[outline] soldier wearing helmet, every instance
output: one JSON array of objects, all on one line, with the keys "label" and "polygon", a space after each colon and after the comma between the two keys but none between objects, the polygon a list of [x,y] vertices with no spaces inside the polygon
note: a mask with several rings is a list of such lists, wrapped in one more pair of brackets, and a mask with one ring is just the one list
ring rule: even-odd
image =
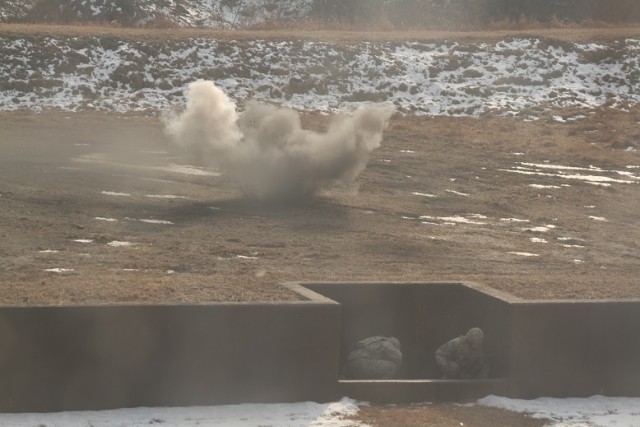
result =
[{"label": "soldier wearing helmet", "polygon": [[479,328],[472,328],[466,334],[453,339],[439,347],[435,353],[435,357],[445,379],[484,379],[488,377],[489,369],[488,360],[483,350],[484,332]]}]

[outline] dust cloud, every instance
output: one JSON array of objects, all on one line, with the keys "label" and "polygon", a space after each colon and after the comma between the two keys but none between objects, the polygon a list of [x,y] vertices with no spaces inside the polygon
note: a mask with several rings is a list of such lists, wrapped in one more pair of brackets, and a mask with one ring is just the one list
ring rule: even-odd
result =
[{"label": "dust cloud", "polygon": [[354,189],[357,176],[366,166],[371,152],[381,145],[383,131],[395,109],[392,105],[362,106],[350,114],[338,115],[333,118],[325,133],[302,129],[299,112],[256,102],[250,102],[243,113],[238,113],[234,104],[225,93],[212,82],[202,80],[191,83],[185,92],[187,100],[186,108],[181,112],[166,115],[164,119],[165,130],[175,144],[187,153],[204,163],[221,170],[233,179],[245,194],[264,200],[294,200],[307,198],[321,191],[339,188]]}]

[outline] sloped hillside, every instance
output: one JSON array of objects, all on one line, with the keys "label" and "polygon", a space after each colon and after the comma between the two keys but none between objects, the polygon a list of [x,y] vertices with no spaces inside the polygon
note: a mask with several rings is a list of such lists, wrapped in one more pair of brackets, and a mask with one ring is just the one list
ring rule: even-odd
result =
[{"label": "sloped hillside", "polygon": [[508,38],[494,42],[381,42],[331,43],[305,40],[218,40],[206,38],[147,40],[128,40],[102,36],[68,37],[56,36],[38,37],[0,36],[0,106],[2,110],[59,108],[65,110],[158,111],[184,101],[182,94],[188,83],[200,79],[212,80],[240,104],[249,99],[265,100],[303,110],[334,111],[352,107],[363,102],[391,102],[406,113],[441,115],[477,115],[491,111],[533,119],[548,107],[588,107],[640,102],[640,38],[627,38],[597,43],[575,43],[531,37]]},{"label": "sloped hillside", "polygon": [[86,23],[91,22],[144,27],[153,26],[168,27],[172,26],[191,27],[197,26],[227,28],[245,27],[267,21],[280,21],[298,18],[306,15],[310,9],[310,0],[287,0],[283,1],[265,0],[102,0],[6,0],[0,4],[0,22],[63,23]]},{"label": "sloped hillside", "polygon": [[450,29],[535,28],[541,26],[575,25],[575,23],[587,23],[590,27],[597,23],[627,23],[640,21],[640,2],[632,0],[379,0],[125,0],[2,0],[0,4],[0,22],[59,23],[95,23],[128,26],[197,26],[235,28],[244,28],[267,24],[270,28],[297,25],[300,20],[327,27],[366,29],[373,27],[383,29],[404,29],[409,28]]},{"label": "sloped hillside", "polygon": [[37,0],[7,0],[0,2],[0,22],[4,22],[17,21],[23,20],[34,6]]},{"label": "sloped hillside", "polygon": [[47,1],[38,1],[27,16],[28,20],[35,22],[56,22],[60,23],[75,22],[100,22],[115,23],[126,25],[144,26],[148,23],[162,19],[167,21],[167,24],[188,25],[198,25],[210,17],[211,13],[210,7],[205,5],[205,1],[183,0],[138,0],[134,1],[124,0],[49,0]]}]

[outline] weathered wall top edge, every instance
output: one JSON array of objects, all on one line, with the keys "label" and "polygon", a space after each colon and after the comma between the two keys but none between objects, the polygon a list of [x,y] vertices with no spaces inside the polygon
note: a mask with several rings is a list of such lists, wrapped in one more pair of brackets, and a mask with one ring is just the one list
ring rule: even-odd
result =
[{"label": "weathered wall top edge", "polygon": [[520,300],[512,302],[513,305],[522,306],[534,306],[538,307],[545,306],[570,305],[575,306],[585,306],[608,305],[614,304],[619,305],[628,305],[632,306],[637,305],[640,309],[640,299],[564,299],[552,300],[538,299],[536,300]]},{"label": "weathered wall top edge", "polygon": [[324,306],[336,303],[329,300],[329,302],[309,300],[300,300],[298,301],[266,301],[262,302],[258,301],[246,302],[219,302],[197,303],[160,303],[138,304],[133,303],[119,304],[115,303],[109,304],[75,304],[53,305],[40,304],[38,305],[0,305],[0,311],[7,310],[49,309],[132,309],[171,308],[190,308],[194,309],[219,308],[281,308],[285,309],[289,308],[304,307]]},{"label": "weathered wall top edge", "polygon": [[356,380],[352,379],[339,379],[339,383],[350,384],[367,384],[371,383],[378,384],[457,384],[462,385],[467,384],[471,384],[475,385],[480,384],[499,384],[508,382],[510,378],[489,378],[487,379],[411,379],[393,379],[389,380],[381,379],[360,379]]},{"label": "weathered wall top edge", "polygon": [[315,286],[365,286],[369,285],[382,286],[386,285],[395,286],[427,286],[431,285],[440,286],[452,286],[462,287],[472,291],[478,292],[512,305],[521,306],[565,305],[567,304],[574,305],[621,304],[640,305],[640,298],[633,299],[543,299],[527,300],[476,282],[466,281],[410,281],[406,282],[400,281],[307,281],[295,283],[306,289]]}]

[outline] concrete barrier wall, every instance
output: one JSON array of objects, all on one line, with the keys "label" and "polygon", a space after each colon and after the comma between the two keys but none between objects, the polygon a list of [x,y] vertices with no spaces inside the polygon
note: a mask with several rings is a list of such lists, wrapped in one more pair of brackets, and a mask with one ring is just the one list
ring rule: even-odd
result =
[{"label": "concrete barrier wall", "polygon": [[[469,283],[312,283],[290,286],[303,297],[304,301],[278,304],[223,304],[167,306],[0,307],[0,412],[101,409],[140,406],[204,405],[247,402],[326,401],[337,399],[341,390],[351,390],[384,401],[424,401],[432,398],[456,400],[487,391],[515,397],[613,395],[640,396],[640,301],[558,302],[524,301]],[[345,360],[352,343],[373,335],[397,336],[403,345],[404,365],[400,377],[408,382],[343,383],[339,389],[340,362]],[[438,346],[474,326],[482,327],[486,336],[485,349],[490,359],[493,380],[483,383],[437,381],[440,376],[433,355]]]},{"label": "concrete barrier wall", "polygon": [[[403,356],[403,364],[399,378],[416,378],[421,376],[430,364],[425,358],[424,343],[419,342],[420,336],[416,329],[416,315],[424,310],[430,315],[436,315],[433,310],[426,310],[424,299],[419,294],[425,292],[415,286],[378,283],[312,283],[305,286],[340,303],[342,311],[341,351],[340,355],[341,365],[345,362],[352,345],[363,338],[380,335],[397,337],[401,341]],[[445,307],[451,301],[455,299],[456,289],[450,286],[442,286],[434,285],[433,294],[438,306]]]},{"label": "concrete barrier wall", "polygon": [[630,396],[640,396],[640,301],[602,301],[598,302],[539,302],[515,303],[512,307],[511,367],[510,374],[511,384],[510,395],[521,398],[533,398],[541,396],[588,396],[596,394]]},{"label": "concrete barrier wall", "polygon": [[[485,331],[485,349],[491,362],[491,378],[508,379],[509,387],[503,389],[508,396],[518,398],[588,396],[596,394],[626,396],[640,396],[640,301],[526,301],[470,283],[313,283],[304,285],[339,302],[342,306],[341,362],[345,361],[349,346],[358,340],[371,335],[397,336],[403,345],[404,366],[400,379],[432,379],[440,377],[433,355],[439,345],[476,325]],[[405,385],[401,382],[373,382],[368,386],[363,381],[346,383],[342,386],[368,397],[365,387],[370,387],[377,399],[397,400],[397,387],[407,387],[404,397],[413,401],[428,400],[437,388],[449,387],[447,397],[465,397],[467,385],[460,383],[425,382],[417,385]]]},{"label": "concrete barrier wall", "polygon": [[194,306],[6,307],[0,308],[0,412],[79,410],[145,406],[205,405],[246,402],[327,401],[338,398],[337,382],[340,320],[340,307],[332,301],[274,304],[219,304]]},{"label": "concrete barrier wall", "polygon": [[470,328],[476,326],[483,328],[487,337],[486,350],[491,359],[493,377],[502,377],[508,373],[509,338],[509,303],[469,286],[458,283],[435,283],[307,283],[305,286],[340,303],[342,308],[341,363],[345,361],[351,346],[356,342],[366,337],[378,335],[398,337],[402,345],[403,363],[400,378],[411,379],[433,379],[442,377],[433,355],[437,348],[449,340],[465,333]]}]

